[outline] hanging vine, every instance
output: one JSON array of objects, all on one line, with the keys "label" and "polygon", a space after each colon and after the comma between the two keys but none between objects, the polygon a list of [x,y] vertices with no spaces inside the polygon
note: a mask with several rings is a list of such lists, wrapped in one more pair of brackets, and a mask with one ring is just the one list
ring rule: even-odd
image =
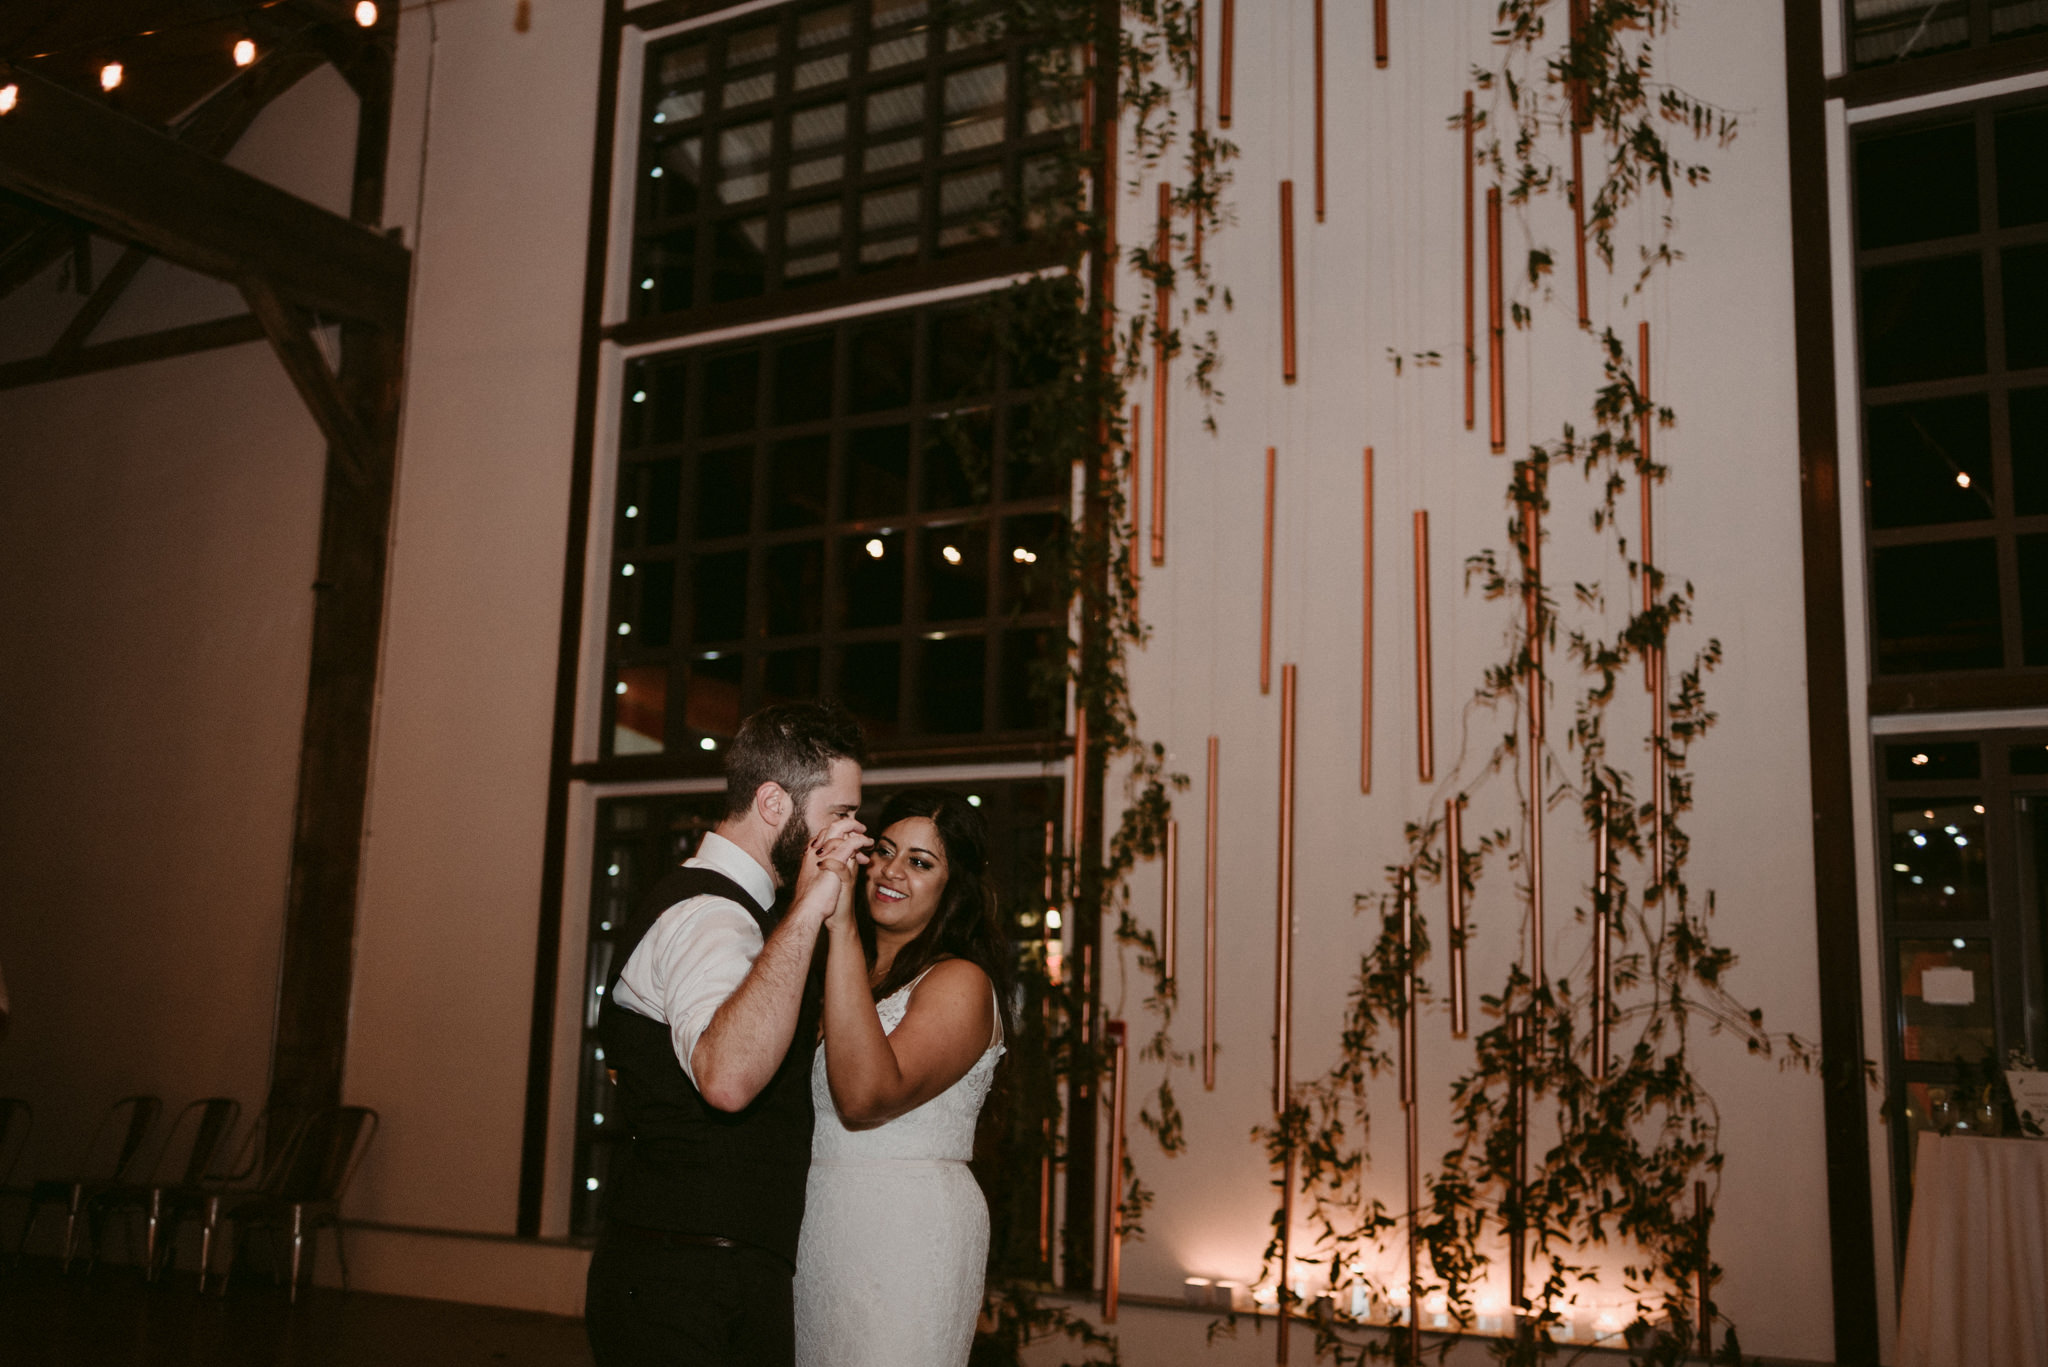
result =
[{"label": "hanging vine", "polygon": [[[1550,1357],[1575,1285],[1595,1274],[1589,1252],[1614,1242],[1627,1250],[1622,1275],[1634,1308],[1627,1339],[1639,1362],[1677,1362],[1693,1346],[1717,1276],[1694,1205],[1695,1181],[1716,1181],[1722,1165],[1716,1107],[1691,1070],[1695,1027],[1737,1035],[1750,1052],[1810,1067],[1810,1045],[1775,1034],[1724,985],[1736,956],[1712,937],[1713,894],[1697,898],[1687,880],[1691,749],[1715,723],[1702,684],[1722,655],[1711,638],[1675,662],[1676,633],[1693,621],[1693,586],[1645,559],[1623,531],[1622,496],[1667,478],[1637,435],[1676,418],[1641,392],[1614,331],[1597,333],[1602,373],[1583,432],[1573,422],[1511,463],[1506,551],[1483,550],[1466,560],[1467,589],[1516,607],[1503,658],[1487,667],[1464,716],[1467,728],[1508,723],[1481,760],[1458,764],[1438,803],[1510,799],[1516,826],[1482,831],[1476,844],[1447,853],[1441,806],[1405,827],[1405,856],[1388,870],[1387,890],[1360,895],[1358,908],[1381,918],[1350,993],[1335,1067],[1297,1090],[1275,1122],[1256,1131],[1277,1166],[1291,1155],[1336,1306],[1315,1319],[1318,1351],[1342,1360],[1406,1359],[1405,1335],[1359,1344],[1353,1330],[1388,1313],[1345,1314],[1354,1289],[1385,1308],[1395,1284],[1372,1273],[1381,1246],[1412,1231],[1427,1252],[1424,1288],[1466,1329],[1503,1230],[1516,1230],[1528,1249],[1527,1302],[1518,1333],[1494,1344],[1501,1361],[1529,1364]],[[1432,956],[1420,917],[1404,951],[1397,891],[1404,874],[1429,883],[1459,878],[1468,906],[1488,872],[1504,864],[1518,884],[1505,891],[1527,908],[1531,809],[1592,836],[1599,830],[1647,870],[1633,894],[1616,861],[1606,905],[1613,925],[1614,1063],[1603,1070],[1591,1058],[1592,1000],[1577,965],[1532,981],[1527,950],[1482,1006],[1492,1025],[1475,1031],[1473,1063],[1450,1089],[1455,1142],[1428,1180],[1422,1209],[1393,1211],[1365,1189],[1366,1081],[1394,1066],[1380,1031],[1400,1026],[1408,965]],[[1672,0],[1500,0],[1495,35],[1499,64],[1473,73],[1498,118],[1476,114],[1480,156],[1533,231],[1538,208],[1576,192],[1554,158],[1575,120],[1603,159],[1585,206],[1586,231],[1601,263],[1614,270],[1619,216],[1628,207],[1707,183],[1707,167],[1680,157],[1668,135],[1727,145],[1737,132],[1733,116],[1655,79],[1654,43],[1673,23]],[[1541,525],[1552,509],[1552,478],[1576,468],[1590,496],[1587,520],[1639,607],[1614,626],[1609,593],[1596,581],[1555,588],[1540,576]],[[1664,721],[1647,739],[1665,787],[1662,801],[1609,748],[1620,682],[1671,669]],[[1556,254],[1532,244],[1510,316],[1516,330],[1534,327]],[[1553,681],[1572,703],[1561,751],[1520,704],[1531,683],[1543,698]],[[1666,211],[1640,253],[1626,299],[1677,259]],[[1277,1213],[1266,1273],[1284,1301],[1297,1299],[1285,1273]],[[1741,1360],[1732,1325],[1720,1338],[1716,1361]],[[1530,745],[1540,752],[1534,792],[1523,778]],[[1450,1336],[1432,1334],[1427,1352],[1449,1353]],[[1577,906],[1574,920],[1590,928],[1596,908]],[[1568,668],[1545,671],[1561,642]]]}]

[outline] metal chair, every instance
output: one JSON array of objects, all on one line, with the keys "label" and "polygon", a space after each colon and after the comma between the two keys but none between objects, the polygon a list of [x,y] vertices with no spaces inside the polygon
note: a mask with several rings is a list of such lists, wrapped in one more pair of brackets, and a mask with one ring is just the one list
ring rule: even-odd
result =
[{"label": "metal chair", "polygon": [[237,1253],[246,1231],[259,1227],[271,1232],[273,1251],[278,1234],[290,1230],[289,1300],[295,1304],[309,1245],[321,1228],[332,1228],[344,1291],[348,1289],[349,1279],[339,1215],[340,1202],[379,1125],[378,1112],[366,1107],[341,1106],[314,1112],[296,1129],[283,1157],[266,1179],[263,1191],[225,1209],[225,1218],[234,1235],[229,1241],[228,1268],[222,1279],[221,1294],[225,1297]]},{"label": "metal chair", "polygon": [[99,1229],[108,1213],[137,1211],[146,1218],[145,1279],[154,1282],[160,1267],[159,1248],[175,1251],[173,1240],[159,1238],[174,1209],[196,1206],[204,1200],[206,1178],[215,1171],[215,1160],[239,1119],[241,1104],[232,1098],[218,1097],[192,1101],[176,1116],[146,1180],[138,1183],[121,1183],[102,1190],[88,1199],[88,1225],[92,1243],[88,1272],[99,1257]]},{"label": "metal chair", "polygon": [[297,1133],[291,1129],[273,1143],[273,1132],[280,1127],[279,1112],[271,1106],[259,1112],[225,1164],[205,1174],[196,1188],[178,1190],[163,1209],[164,1228],[160,1234],[168,1251],[167,1259],[174,1260],[177,1230],[188,1217],[201,1221],[201,1242],[197,1289],[203,1295],[211,1273],[213,1247],[226,1205],[276,1188]]},{"label": "metal chair", "polygon": [[117,1100],[101,1119],[72,1178],[37,1180],[30,1189],[29,1207],[16,1248],[18,1261],[44,1204],[63,1203],[67,1211],[62,1266],[67,1273],[74,1252],[78,1219],[87,1212],[90,1197],[121,1183],[133,1182],[149,1135],[163,1107],[160,1097],[138,1094]]}]

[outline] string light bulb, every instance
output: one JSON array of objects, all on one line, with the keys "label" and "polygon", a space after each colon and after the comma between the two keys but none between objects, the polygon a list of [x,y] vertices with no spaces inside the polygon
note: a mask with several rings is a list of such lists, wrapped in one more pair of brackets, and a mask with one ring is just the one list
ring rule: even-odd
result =
[{"label": "string light bulb", "polygon": [[108,62],[100,68],[99,79],[102,91],[111,92],[121,85],[124,77],[123,65],[118,62]]},{"label": "string light bulb", "polygon": [[248,67],[255,61],[257,54],[256,44],[251,40],[244,37],[235,43],[232,51],[233,61],[237,67]]},{"label": "string light bulb", "polygon": [[13,111],[17,106],[19,101],[19,86],[13,82],[0,87],[0,116]]},{"label": "string light bulb", "polygon": [[354,18],[359,26],[367,29],[375,26],[379,16],[378,6],[371,0],[359,0],[354,9]]}]

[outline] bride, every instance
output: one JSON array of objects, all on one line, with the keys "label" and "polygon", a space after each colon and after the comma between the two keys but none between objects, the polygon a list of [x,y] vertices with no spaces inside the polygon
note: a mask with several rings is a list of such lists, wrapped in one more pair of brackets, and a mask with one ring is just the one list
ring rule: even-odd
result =
[{"label": "bride", "polygon": [[987,1205],[968,1167],[978,1115],[1002,1052],[1012,968],[987,871],[987,835],[980,812],[955,793],[923,788],[899,793],[885,805],[864,871],[836,868],[844,881],[839,907],[829,921],[823,1034],[811,1077],[817,1124],[794,1282],[798,1367],[959,1367],[968,1357],[983,1296],[989,1229]]}]

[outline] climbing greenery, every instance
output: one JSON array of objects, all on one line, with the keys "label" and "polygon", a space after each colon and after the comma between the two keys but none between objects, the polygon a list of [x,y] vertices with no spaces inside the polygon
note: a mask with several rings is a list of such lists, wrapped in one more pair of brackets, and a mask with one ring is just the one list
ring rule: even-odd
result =
[{"label": "climbing greenery", "polygon": [[[1691,1066],[1702,1034],[1728,1033],[1784,1066],[1814,1063],[1808,1043],[1773,1033],[1726,986],[1736,956],[1712,937],[1713,898],[1688,884],[1691,751],[1715,723],[1703,683],[1722,658],[1717,640],[1693,641],[1693,587],[1630,543],[1623,505],[1670,473],[1644,447],[1650,426],[1673,427],[1676,416],[1640,391],[1621,338],[1605,327],[1595,334],[1601,377],[1587,415],[1509,463],[1505,550],[1482,549],[1466,559],[1466,588],[1511,613],[1501,658],[1485,668],[1463,719],[1469,735],[1500,727],[1490,747],[1466,746],[1426,812],[1406,826],[1403,858],[1358,905],[1378,933],[1362,956],[1340,1028],[1338,1063],[1296,1090],[1275,1122],[1256,1131],[1277,1167],[1290,1162],[1334,1307],[1312,1317],[1319,1351],[1342,1361],[1406,1360],[1407,1335],[1362,1336],[1348,1312],[1355,1287],[1378,1306],[1364,1318],[1385,1323],[1411,1227],[1423,1246],[1423,1292],[1443,1294],[1457,1325],[1472,1326],[1481,1279],[1505,1280],[1505,1231],[1518,1230],[1527,1250],[1527,1314],[1492,1350],[1503,1363],[1547,1361],[1580,1280],[1619,1266],[1635,1318],[1625,1335],[1634,1362],[1678,1362],[1695,1342],[1717,1274],[1695,1206],[1696,1182],[1715,1189],[1722,1166],[1717,1108]],[[1497,63],[1473,70],[1477,154],[1533,243],[1512,282],[1511,326],[1531,330],[1551,297],[1554,253],[1542,235],[1570,229],[1572,124],[1585,140],[1587,237],[1600,264],[1616,270],[1626,211],[1646,228],[1622,303],[1677,261],[1670,208],[1680,190],[1706,185],[1709,172],[1680,149],[1733,141],[1734,117],[1659,80],[1654,58],[1676,15],[1672,0],[1499,0],[1494,35]],[[1408,963],[1437,964],[1424,916],[1404,951],[1398,890],[1407,876],[1426,886],[1460,878],[1475,923],[1499,905],[1490,934],[1519,934],[1524,947],[1506,978],[1474,1003],[1471,1064],[1449,1089],[1454,1144],[1425,1175],[1421,1210],[1392,1210],[1366,1186],[1367,1080],[1393,1069]],[[1554,962],[1542,981],[1531,980],[1527,922],[1531,808],[1545,815],[1552,863],[1590,870],[1595,829],[1604,821],[1611,846],[1612,1064],[1603,1078],[1593,1066],[1590,956]],[[1541,540],[1571,536],[1575,566],[1603,556],[1608,579],[1553,585],[1541,577]],[[1595,911],[1589,894],[1577,907],[1550,905],[1550,924],[1589,944]],[[1470,811],[1464,848],[1445,852],[1446,801]],[[1576,518],[1552,521],[1553,481],[1576,472],[1583,490],[1556,489]],[[1658,840],[1655,751],[1663,762],[1662,878],[1652,877]],[[1266,1276],[1292,1302],[1281,1268],[1278,1213]],[[1532,727],[1525,699],[1533,678],[1551,725]],[[1734,1327],[1722,1325],[1715,1360],[1741,1360]],[[1423,987],[1417,1028],[1445,1028]],[[1424,1334],[1424,1355],[1449,1353],[1451,1335]],[[1659,694],[1644,685],[1660,662],[1668,682]],[[1530,745],[1541,754],[1533,792],[1528,779]],[[1662,698],[1662,729],[1646,702]],[[1501,882],[1492,905],[1478,895]]]}]

